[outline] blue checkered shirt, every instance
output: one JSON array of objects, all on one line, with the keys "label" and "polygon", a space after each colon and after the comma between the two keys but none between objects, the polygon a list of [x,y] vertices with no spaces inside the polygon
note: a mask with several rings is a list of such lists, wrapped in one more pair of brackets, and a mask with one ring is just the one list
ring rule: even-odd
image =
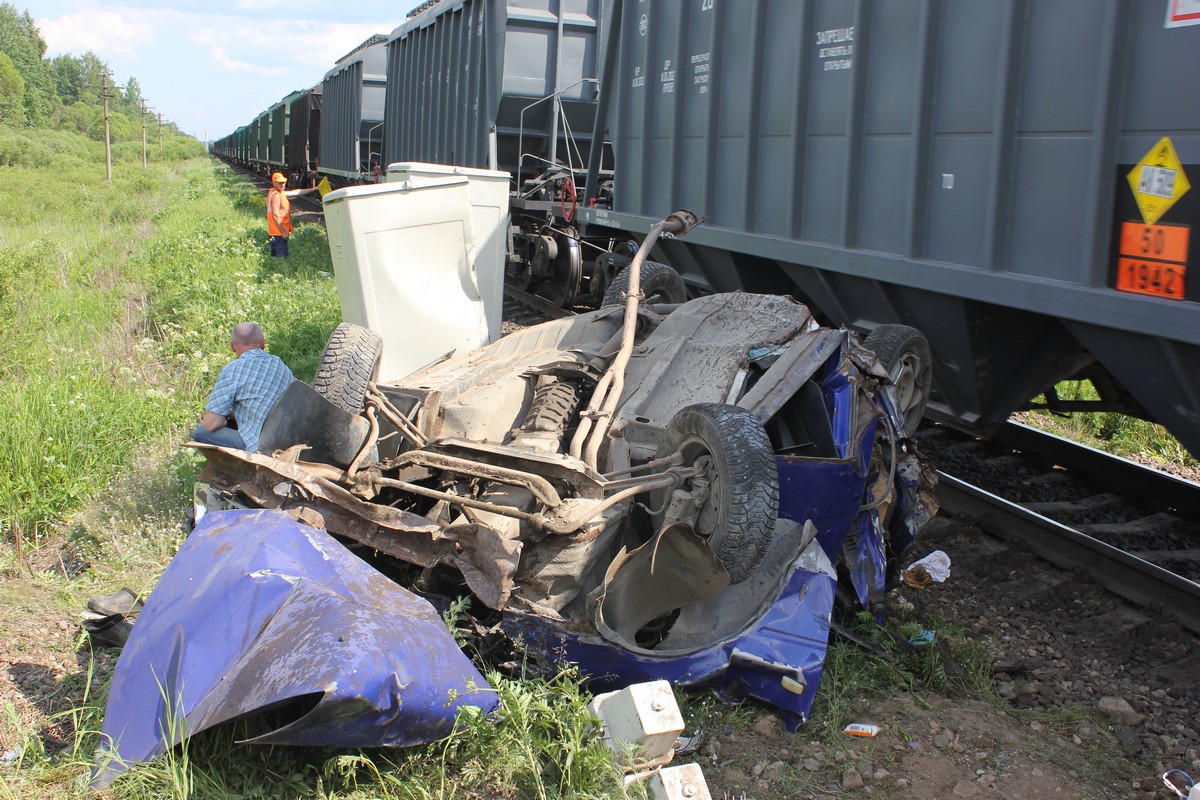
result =
[{"label": "blue checkered shirt", "polygon": [[240,357],[226,365],[221,371],[206,404],[206,410],[224,416],[233,415],[237,422],[237,429],[247,449],[252,452],[256,451],[263,426],[272,407],[294,379],[292,372],[279,358],[260,349],[252,349],[244,352]]}]

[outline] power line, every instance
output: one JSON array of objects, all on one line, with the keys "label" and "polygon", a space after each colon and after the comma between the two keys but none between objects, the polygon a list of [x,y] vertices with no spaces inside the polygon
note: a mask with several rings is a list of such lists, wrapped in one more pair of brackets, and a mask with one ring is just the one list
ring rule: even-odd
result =
[{"label": "power line", "polygon": [[34,14],[18,0],[4,0],[26,12],[37,24],[40,35],[44,38],[52,39],[56,45],[66,53],[70,54],[70,48],[68,48],[59,40],[54,37],[50,36],[43,26],[45,25],[45,21]]}]

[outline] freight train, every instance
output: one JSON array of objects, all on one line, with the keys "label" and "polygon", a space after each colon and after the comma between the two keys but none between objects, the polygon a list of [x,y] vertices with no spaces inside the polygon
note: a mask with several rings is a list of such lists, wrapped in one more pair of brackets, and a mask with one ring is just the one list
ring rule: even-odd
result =
[{"label": "freight train", "polygon": [[[932,353],[907,353],[911,372],[933,368],[932,416],[984,436],[1031,402],[1064,410],[1113,410],[1161,422],[1194,454],[1200,454],[1200,284],[1187,270],[1200,253],[1194,233],[1200,214],[1200,113],[1192,80],[1200,71],[1200,7],[1175,0],[443,0],[422,6],[389,35],[367,46],[382,49],[385,77],[381,125],[360,106],[338,111],[340,126],[327,125],[330,81],[313,109],[320,88],[290,96],[291,128],[276,136],[270,110],[214,146],[219,156],[267,169],[281,165],[304,181],[336,168],[370,182],[392,162],[416,161],[505,170],[512,174],[510,274],[563,305],[597,303],[611,288],[633,245],[668,211],[687,207],[709,220],[686,238],[662,240],[654,257],[679,272],[689,293],[743,290],[795,295],[816,311],[822,322],[868,333],[899,322],[925,332]],[[323,157],[334,129],[357,142],[350,169],[324,166]],[[1057,397],[1054,386],[1066,379],[1090,379],[1099,400]],[[367,72],[348,83],[366,97]],[[297,124],[307,125],[308,141],[295,138]]]}]

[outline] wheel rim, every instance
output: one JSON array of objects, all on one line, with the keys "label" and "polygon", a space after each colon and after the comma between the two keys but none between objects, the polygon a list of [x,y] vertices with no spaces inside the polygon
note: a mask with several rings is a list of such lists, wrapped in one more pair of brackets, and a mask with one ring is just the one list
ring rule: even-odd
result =
[{"label": "wheel rim", "polygon": [[578,295],[583,275],[582,250],[578,240],[564,236],[559,239],[559,250],[557,258],[552,262],[549,288],[546,293],[546,298],[556,305],[565,307],[575,302]]},{"label": "wheel rim", "polygon": [[665,288],[660,288],[647,295],[645,302],[648,304],[661,304],[670,302],[670,298],[667,296]]},{"label": "wheel rim", "polygon": [[[720,477],[714,456],[701,441],[696,440],[685,443],[682,449],[686,463],[698,471],[708,483],[708,493],[699,504],[694,525],[695,533],[710,543],[710,546],[714,545],[713,537],[719,530],[722,497]],[[690,479],[688,485],[689,489],[691,485]]]}]

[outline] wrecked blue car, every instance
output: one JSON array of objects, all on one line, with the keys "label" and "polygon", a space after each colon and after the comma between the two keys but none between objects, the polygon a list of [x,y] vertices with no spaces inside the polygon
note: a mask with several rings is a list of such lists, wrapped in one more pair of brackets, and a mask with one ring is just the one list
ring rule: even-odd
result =
[{"label": "wrecked blue car", "polygon": [[[929,350],[919,331],[884,325],[861,343],[853,332],[820,327],[806,307],[788,297],[743,293],[713,294],[675,305],[643,303],[635,258],[624,303],[526,328],[475,351],[449,357],[396,381],[376,385],[371,378],[383,344],[368,331],[342,324],[327,349],[312,387],[297,381],[275,406],[255,453],[197,445],[208,461],[197,492],[199,512],[215,508],[275,509],[285,513],[260,524],[326,531],[380,571],[360,578],[374,586],[395,580],[439,604],[469,597],[472,635],[499,661],[552,670],[571,662],[603,688],[661,677],[681,686],[708,686],[728,700],[756,698],[774,706],[790,729],[803,723],[810,711],[824,662],[836,594],[877,613],[900,556],[934,512],[932,475],[907,437],[923,410],[929,387]],[[387,657],[345,669],[377,669],[384,683],[395,667],[456,698],[477,678],[458,664],[380,640]],[[343,726],[314,728],[304,741],[362,745],[380,712],[375,704],[343,700]],[[223,681],[238,685],[261,643],[249,636],[223,642]],[[227,690],[203,701],[211,720],[250,714],[252,701]],[[404,703],[407,683],[398,682],[400,724],[431,731],[429,705]],[[325,586],[323,554],[290,565],[294,579]],[[165,654],[183,646],[179,627],[166,627],[142,645]],[[333,663],[340,620],[330,616],[321,641]],[[308,675],[296,673],[291,694],[321,694]],[[153,624],[160,585],[137,626]],[[450,649],[455,640],[443,625],[438,633]],[[184,548],[175,561],[199,558]]]}]

